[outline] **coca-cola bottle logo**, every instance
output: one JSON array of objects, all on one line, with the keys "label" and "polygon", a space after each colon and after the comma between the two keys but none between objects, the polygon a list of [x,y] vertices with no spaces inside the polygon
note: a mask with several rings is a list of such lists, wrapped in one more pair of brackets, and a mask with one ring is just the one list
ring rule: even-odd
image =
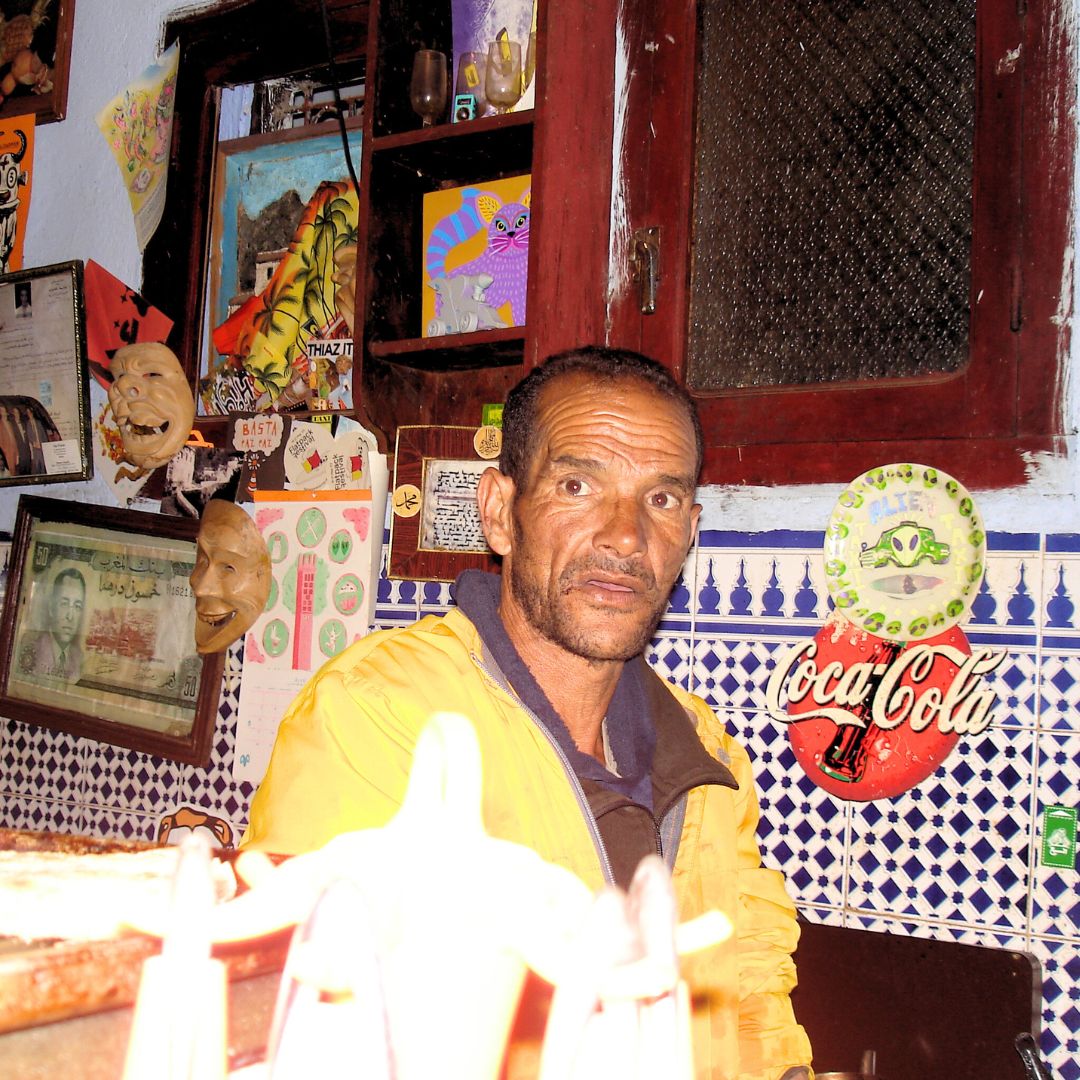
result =
[{"label": "coca-cola bottle logo", "polygon": [[982,679],[999,665],[1005,656],[985,648],[972,649],[959,627],[921,642],[891,642],[865,632],[834,614],[814,639],[799,643],[780,657],[767,686],[767,705],[773,717],[789,724],[789,737],[796,757],[810,778],[828,792],[851,801],[895,796],[923,781],[942,764],[962,736],[978,734],[992,724],[995,695]]}]

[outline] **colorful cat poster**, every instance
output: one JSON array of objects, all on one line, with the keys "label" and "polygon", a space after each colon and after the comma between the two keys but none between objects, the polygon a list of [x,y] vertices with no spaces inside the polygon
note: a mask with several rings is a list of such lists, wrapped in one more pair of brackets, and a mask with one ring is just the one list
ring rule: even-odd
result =
[{"label": "colorful cat poster", "polygon": [[0,121],[0,274],[22,269],[22,256],[32,181],[35,117],[33,113]]},{"label": "colorful cat poster", "polygon": [[424,338],[525,325],[531,194],[530,174],[427,193],[423,205],[423,263],[422,331]]}]

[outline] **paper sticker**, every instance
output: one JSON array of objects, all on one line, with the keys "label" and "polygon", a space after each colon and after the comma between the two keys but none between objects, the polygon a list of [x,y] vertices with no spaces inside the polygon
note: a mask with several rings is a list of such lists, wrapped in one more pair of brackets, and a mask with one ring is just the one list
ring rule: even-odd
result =
[{"label": "paper sticker", "polygon": [[501,452],[502,437],[500,428],[489,425],[480,427],[475,433],[473,441],[474,448],[478,456],[483,460],[488,461],[498,458]]},{"label": "paper sticker", "polygon": [[79,471],[81,467],[80,444],[75,440],[63,440],[42,443],[41,448],[46,474],[50,475],[57,474],[74,473]]},{"label": "paper sticker", "polygon": [[420,510],[421,494],[419,488],[410,484],[404,484],[396,488],[393,494],[393,509],[396,516],[404,518],[410,518],[416,515]]},{"label": "paper sticker", "polygon": [[1077,809],[1061,806],[1049,806],[1044,810],[1042,828],[1041,863],[1045,866],[1074,869],[1076,861]]}]

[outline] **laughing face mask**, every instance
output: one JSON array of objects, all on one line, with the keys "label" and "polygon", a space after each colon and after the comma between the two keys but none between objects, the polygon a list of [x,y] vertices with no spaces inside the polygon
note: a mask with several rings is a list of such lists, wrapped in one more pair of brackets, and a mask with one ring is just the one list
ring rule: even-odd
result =
[{"label": "laughing face mask", "polygon": [[119,348],[109,365],[113,380],[108,392],[108,399],[123,442],[125,460],[136,466],[138,471],[121,469],[117,478],[137,479],[169,461],[185,443],[191,431],[195,407],[190,387],[175,354],[165,345],[157,343],[140,343]]},{"label": "laughing face mask", "polygon": [[221,652],[247,632],[265,606],[271,585],[270,559],[266,546],[250,516],[238,506],[222,500],[211,500],[203,512],[197,543],[196,563],[189,580],[196,597],[195,641],[200,654]]}]

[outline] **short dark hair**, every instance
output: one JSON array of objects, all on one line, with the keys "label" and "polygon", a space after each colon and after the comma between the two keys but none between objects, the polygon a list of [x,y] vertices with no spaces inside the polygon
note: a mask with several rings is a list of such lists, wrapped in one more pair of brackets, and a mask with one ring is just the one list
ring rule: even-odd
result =
[{"label": "short dark hair", "polygon": [[647,384],[661,396],[671,400],[684,410],[693,430],[696,449],[695,479],[700,472],[704,443],[702,429],[694,401],[666,367],[645,355],[629,350],[589,345],[554,354],[534,369],[510,390],[505,401],[502,418],[502,445],[499,470],[511,478],[519,492],[523,490],[535,448],[537,403],[541,390],[550,382],[563,376],[580,373],[588,375],[601,382],[636,380]]},{"label": "short dark hair", "polygon": [[59,592],[65,580],[71,580],[76,581],[82,588],[84,596],[87,590],[85,578],[79,570],[73,567],[69,567],[59,573],[53,580],[50,593],[51,596]]}]

